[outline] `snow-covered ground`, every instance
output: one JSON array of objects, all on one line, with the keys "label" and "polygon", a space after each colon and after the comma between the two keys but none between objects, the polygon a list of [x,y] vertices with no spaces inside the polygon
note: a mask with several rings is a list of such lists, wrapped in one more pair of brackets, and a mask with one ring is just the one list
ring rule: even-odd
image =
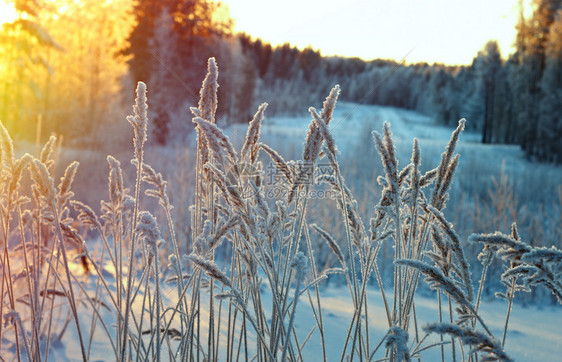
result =
[{"label": "snow-covered ground", "polygon": [[[367,152],[360,154],[367,147],[375,148],[369,139],[371,130],[381,131],[383,122],[390,121],[400,164],[405,165],[409,162],[413,138],[418,138],[422,152],[422,162],[425,168],[436,167],[453,129],[436,124],[431,118],[415,112],[396,108],[340,102],[337,106],[330,128],[341,152],[342,168],[352,159],[376,154]],[[519,198],[525,202],[546,202],[549,195],[556,195],[557,189],[562,183],[562,167],[534,163],[526,159],[520,147],[515,145],[485,145],[480,143],[481,134],[466,131],[462,134],[457,150],[462,155],[457,177],[470,178],[470,182],[456,182],[457,192],[471,183],[484,182],[490,183],[492,177],[498,178],[502,168],[508,174],[516,192],[520,192]],[[505,348],[517,361],[557,361],[562,357],[562,306],[521,306],[516,304],[513,308]],[[311,117],[266,117],[263,123],[261,139],[284,154],[294,158],[300,158],[304,139]],[[329,356],[334,356],[333,360],[339,360],[342,347],[341,342],[345,337],[352,310],[346,289],[331,288],[322,291],[326,334],[330,336],[327,345]],[[481,308],[484,318],[490,325],[494,334],[501,337],[505,323],[506,303],[500,300],[485,300]],[[369,316],[374,320],[372,339],[376,345],[387,330],[380,291],[369,291]],[[419,319],[426,322],[437,320],[436,299],[419,296],[416,303]],[[300,334],[306,335],[315,323],[309,306],[301,305],[298,311],[297,326]],[[246,125],[235,125],[225,131],[237,146],[242,143],[246,133]],[[319,340],[313,337],[305,353],[307,360],[318,360],[320,355]],[[440,348],[435,348],[422,353],[423,358],[430,361],[440,359]]]},{"label": "snow-covered ground", "polygon": [[[546,307],[522,307],[516,304],[512,310],[506,342],[506,352],[518,361],[559,361],[562,354],[562,308],[550,306]],[[345,339],[349,322],[353,312],[352,306],[347,289],[343,288],[327,288],[322,293],[322,304],[325,321],[325,331],[329,339],[326,344],[328,356],[334,356],[333,361],[339,360],[342,348],[342,343]],[[368,293],[369,303],[369,314],[372,346],[376,346],[387,331],[387,323],[380,291],[379,293],[374,285]],[[503,332],[507,303],[495,300],[482,302],[482,316],[489,325],[493,333],[500,338]],[[416,296],[416,311],[421,326],[429,322],[434,322],[438,320],[436,298],[431,298],[424,296]],[[301,304],[297,314],[296,325],[300,333],[305,336],[315,324],[313,316],[309,306],[306,302]],[[311,361],[317,360],[321,353],[317,332],[309,343],[308,347],[305,351],[305,359]],[[441,359],[440,347],[435,347],[421,353],[422,360],[429,361],[436,361]],[[384,358],[384,349],[375,355],[375,359]],[[435,335],[427,341],[436,342],[439,338]],[[409,341],[412,342],[412,333]]]},{"label": "snow-covered ground", "polygon": [[[436,124],[432,118],[413,111],[390,107],[371,105],[360,105],[352,103],[340,102],[337,106],[330,127],[341,155],[343,168],[350,158],[359,158],[365,156],[356,152],[359,150],[374,149],[371,136],[372,131],[382,132],[383,122],[388,121],[391,125],[391,130],[393,134],[400,163],[405,166],[410,160],[413,139],[418,138],[422,152],[422,162],[428,167],[435,167],[451,135],[452,128]],[[461,155],[460,168],[468,166],[478,168],[477,172],[489,175],[489,171],[498,171],[504,163],[506,170],[524,170],[530,167],[540,167],[525,159],[523,151],[516,145],[485,145],[480,142],[482,136],[478,133],[466,131],[461,135],[458,151]],[[300,158],[305,137],[311,118],[308,114],[301,117],[267,117],[262,122],[261,140],[288,156]],[[235,145],[242,145],[247,129],[247,124],[237,124],[225,130]],[[557,180],[558,185],[562,179],[562,168],[547,166],[555,175],[560,176]]]},{"label": "snow-covered ground", "polygon": [[[562,354],[562,306],[531,306],[523,307],[516,304],[512,310],[505,348],[508,354],[517,361],[527,362],[559,361]],[[326,338],[326,351],[330,361],[339,361],[347,332],[354,310],[346,287],[325,287],[321,292],[324,326]],[[369,324],[371,349],[377,345],[386,332],[388,327],[380,292],[373,285],[368,292],[369,308]],[[503,332],[507,306],[506,302],[495,300],[485,300],[481,306],[482,316],[494,334],[500,338]],[[67,331],[63,342],[55,344],[50,357],[50,361],[79,361],[80,351],[72,324]],[[316,325],[310,306],[305,297],[299,301],[295,322],[297,333],[302,341]],[[438,320],[436,298],[425,296],[416,296],[416,312],[420,326]],[[93,343],[91,354],[91,361],[107,361],[112,360],[113,355],[105,336],[99,332]],[[322,359],[322,353],[319,334],[316,328],[303,350],[304,361],[318,361]],[[436,361],[441,359],[440,347],[434,347],[420,353],[423,361]],[[265,286],[261,297],[263,305],[271,305],[271,295]],[[164,294],[169,296],[173,301],[176,291],[170,285]],[[384,358],[384,344],[375,355],[374,360]],[[204,322],[209,316],[202,303],[201,317]],[[425,345],[438,341],[438,337],[434,335],[427,339]],[[253,350],[256,345],[250,342],[249,351]],[[224,313],[222,326],[225,326],[227,321]],[[446,346],[446,355],[450,355],[449,346]],[[409,342],[415,337],[411,332]],[[110,315],[102,309],[102,315]],[[83,319],[85,326],[89,319]],[[220,337],[226,339],[226,333]],[[250,332],[250,340],[254,337]],[[424,336],[421,329],[420,337]],[[202,296],[205,302],[206,297]]]},{"label": "snow-covered ground", "polygon": [[[420,144],[423,170],[428,170],[437,166],[453,129],[438,124],[431,118],[416,112],[397,108],[373,105],[360,105],[352,103],[341,102],[337,105],[330,128],[341,153],[339,157],[341,169],[359,164],[363,168],[380,167],[380,159],[375,150],[371,134],[373,130],[381,132],[384,120],[390,123],[401,168],[410,162],[413,138],[417,138]],[[562,167],[532,162],[526,158],[524,153],[518,145],[482,144],[480,133],[465,131],[461,135],[457,150],[461,157],[451,193],[455,197],[459,197],[463,194],[474,194],[487,195],[492,185],[492,177],[499,181],[502,170],[508,178],[520,206],[524,204],[528,211],[534,212],[558,202],[559,187],[562,187]],[[261,140],[271,146],[288,159],[301,159],[304,140],[311,119],[310,115],[305,114],[299,117],[268,117],[267,112],[263,122]],[[225,132],[238,148],[243,144],[247,128],[247,124],[238,124],[228,127]]]},{"label": "snow-covered ground", "polygon": [[[365,157],[359,153],[363,147],[375,147],[362,141],[370,137],[370,130],[381,130],[383,121],[390,121],[401,165],[408,164],[411,151],[412,138],[417,137],[420,141],[425,168],[435,167],[453,130],[435,124],[430,118],[410,111],[386,107],[338,103],[331,128],[341,153],[343,167],[350,158]],[[562,306],[522,306],[514,304],[506,344],[506,352],[519,361],[557,361],[562,357]],[[542,180],[541,188],[555,188],[562,183],[562,168],[545,165],[535,165],[525,159],[520,149],[515,146],[493,145],[481,145],[479,134],[467,132],[462,135],[458,151],[462,155],[460,172],[473,173],[489,179],[492,174],[497,175],[501,166],[527,180],[533,180],[532,173],[538,168],[548,175],[548,180]],[[347,288],[330,286],[321,290],[323,314],[327,339],[326,348],[331,361],[339,360],[348,326],[353,311]],[[261,140],[290,158],[300,158],[305,135],[311,117],[266,117],[263,124]],[[370,339],[372,347],[378,343],[388,329],[380,292],[373,286],[369,292]],[[500,337],[503,331],[507,304],[499,300],[484,300],[481,308],[483,317],[490,326],[494,334]],[[74,328],[70,325],[62,342],[56,345],[49,358],[53,361],[76,361],[80,355]],[[295,326],[298,334],[304,338],[315,325],[314,318],[305,297],[298,304]],[[436,299],[428,296],[417,296],[416,309],[420,324],[437,320]],[[113,354],[102,333],[97,333],[94,338],[91,361],[113,360]],[[318,331],[314,331],[304,350],[304,357],[308,362],[322,359]],[[228,127],[225,131],[239,149],[245,136],[247,124]],[[423,360],[429,361],[440,360],[440,348],[436,347],[422,353]],[[167,285],[164,293],[170,300],[174,300],[175,288]],[[264,286],[263,305],[271,305],[271,295]],[[102,308],[101,312],[111,324],[112,317],[109,312]],[[88,291],[94,291],[95,283],[91,280],[86,287]],[[384,357],[384,345],[377,354],[375,359]],[[89,318],[83,316],[83,326],[91,322]],[[15,358],[13,354],[2,358],[9,360]],[[370,157],[377,157],[375,153],[366,153]],[[4,341],[4,348],[10,341]],[[202,311],[203,320],[206,311]]]},{"label": "snow-covered ground", "polygon": [[[367,132],[376,131],[382,131],[382,125],[384,121],[389,121],[398,149],[404,142],[411,153],[411,144],[414,136],[421,141],[422,149],[424,144],[430,146],[434,141],[442,150],[451,134],[451,129],[438,125],[430,118],[419,113],[398,108],[372,105],[360,105],[353,103],[340,102],[337,106],[330,127],[338,147],[344,156],[353,151],[357,143]],[[300,152],[312,116],[292,117],[267,117],[267,112],[263,123],[261,137],[263,142],[284,148],[294,147],[296,151]],[[237,124],[227,128],[226,132],[235,144],[239,144],[243,141],[246,134],[247,124]],[[462,138],[464,142],[478,142],[481,135],[474,133],[465,133]]]}]

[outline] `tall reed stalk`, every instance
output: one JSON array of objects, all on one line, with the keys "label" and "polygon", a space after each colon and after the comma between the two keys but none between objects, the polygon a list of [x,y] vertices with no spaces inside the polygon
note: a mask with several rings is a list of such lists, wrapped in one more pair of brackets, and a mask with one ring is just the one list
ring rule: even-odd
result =
[{"label": "tall reed stalk", "polygon": [[[562,304],[562,252],[555,248],[533,247],[522,241],[514,224],[511,234],[473,234],[469,241],[485,245],[480,260],[484,266],[476,294],[465,245],[443,214],[460,157],[455,151],[466,121],[460,121],[435,168],[423,173],[420,143],[414,138],[411,160],[400,169],[390,124],[385,122],[381,133],[373,132],[374,146],[380,155],[384,172],[376,179],[383,190],[368,222],[363,221],[365,210],[347,186],[331,126],[340,90],[338,85],[330,91],[320,111],[310,107],[311,119],[300,160],[285,160],[279,152],[259,140],[268,104],[261,104],[250,122],[243,146],[237,149],[216,122],[218,66],[212,57],[202,84],[199,105],[191,109],[197,135],[194,192],[188,223],[191,235],[176,232],[177,221],[166,180],[146,161],[145,152],[149,123],[146,85],[139,81],[132,115],[126,118],[133,128],[134,183],[128,186],[120,161],[109,155],[108,201],[102,201],[99,215],[89,206],[75,199],[71,188],[79,163],[68,165],[59,185],[54,184],[55,138],[50,138],[37,159],[27,155],[16,159],[10,135],[0,123],[0,233],[1,253],[0,310],[4,323],[0,323],[0,352],[8,351],[7,341],[13,341],[16,359],[50,360],[53,339],[71,340],[79,345],[83,361],[91,357],[94,342],[104,338],[117,361],[171,360],[192,361],[224,360],[303,361],[314,337],[321,344],[318,359],[407,361],[424,357],[426,349],[441,348],[441,360],[511,360],[504,349],[515,293],[539,285],[547,287]],[[338,357],[328,354],[333,341],[326,325],[322,284],[332,274],[340,274],[349,294],[351,314]],[[505,262],[506,270],[501,277],[506,289],[507,310],[501,342],[495,337],[480,312],[484,287],[493,261]],[[437,322],[421,326],[415,301],[421,278],[437,293]],[[321,227],[311,212],[323,202],[336,204],[331,212],[338,221]],[[385,243],[394,247],[392,280],[386,285],[381,272]],[[384,326],[377,326],[372,307],[378,302],[385,306]],[[297,325],[297,313],[308,308],[314,317],[311,325]],[[317,187],[330,190],[331,200],[311,200]],[[28,169],[33,187],[28,197],[20,184]],[[270,162],[275,173],[275,184],[267,183],[264,162]],[[369,290],[376,282],[382,300],[371,300]],[[387,329],[382,338],[376,338],[374,327]],[[429,342],[432,333],[440,334],[439,341]],[[334,263],[328,268],[324,249]],[[329,172],[317,172],[321,164]],[[268,193],[273,186],[280,192]]]}]

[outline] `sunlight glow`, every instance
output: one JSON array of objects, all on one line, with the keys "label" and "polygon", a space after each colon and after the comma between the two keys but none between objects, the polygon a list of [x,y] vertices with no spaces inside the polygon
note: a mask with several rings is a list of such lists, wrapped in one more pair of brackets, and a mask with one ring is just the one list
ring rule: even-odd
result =
[{"label": "sunlight glow", "polygon": [[15,9],[14,3],[11,1],[4,0],[0,0],[0,26],[3,24],[12,22],[18,18],[18,15]]}]

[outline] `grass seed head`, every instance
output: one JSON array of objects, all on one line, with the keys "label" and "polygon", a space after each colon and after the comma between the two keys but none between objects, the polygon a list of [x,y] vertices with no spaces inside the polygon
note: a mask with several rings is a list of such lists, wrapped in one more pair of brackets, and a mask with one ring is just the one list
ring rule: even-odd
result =
[{"label": "grass seed head", "polygon": [[202,84],[202,87],[200,93],[199,109],[200,117],[211,123],[215,123],[215,115],[218,103],[217,96],[217,91],[219,86],[217,81],[218,77],[218,69],[215,58],[208,58],[208,69],[207,74]]}]

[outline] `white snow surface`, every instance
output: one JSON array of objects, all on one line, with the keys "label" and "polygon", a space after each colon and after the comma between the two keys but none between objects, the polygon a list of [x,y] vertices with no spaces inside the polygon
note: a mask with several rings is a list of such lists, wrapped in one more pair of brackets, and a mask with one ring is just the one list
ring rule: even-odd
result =
[{"label": "white snow surface", "polygon": [[[515,304],[512,310],[505,348],[508,354],[517,361],[558,361],[562,353],[562,308],[558,306],[529,306],[525,307]],[[326,350],[329,361],[339,361],[348,327],[353,314],[353,309],[348,289],[344,287],[326,287],[321,290],[321,299],[326,339]],[[378,344],[388,328],[380,291],[373,285],[368,289],[369,311],[369,321],[371,349]],[[503,332],[507,303],[499,300],[484,300],[481,309],[481,314],[495,335],[500,339]],[[73,361],[80,360],[80,351],[72,324],[61,343],[54,344],[49,360],[54,361]],[[299,301],[295,322],[295,326],[301,342],[316,325],[312,311],[305,294]],[[417,295],[416,300],[416,312],[420,326],[438,320],[436,298]],[[92,345],[91,361],[113,361],[112,352],[106,341],[107,337],[98,332]],[[322,350],[318,331],[315,330],[303,350],[304,361],[322,361]],[[420,353],[423,361],[440,361],[441,354],[440,347],[434,347]],[[272,305],[268,287],[264,285],[262,297],[262,305]],[[174,298],[176,291],[173,286],[168,286],[163,294]],[[375,360],[384,358],[384,344],[374,356]],[[201,319],[205,321],[209,314],[202,302]],[[426,340],[428,344],[438,341],[438,336],[434,335]],[[415,339],[414,331],[410,331],[409,342]],[[445,353],[450,357],[450,346],[445,346]],[[83,318],[83,325],[87,326],[88,318]],[[224,312],[222,326],[227,324]],[[222,333],[221,340],[226,341],[226,334]],[[250,343],[249,350],[254,350],[254,344]],[[202,301],[209,299],[202,293]],[[109,316],[108,312],[102,309],[102,314]],[[387,297],[392,295],[392,291],[387,291]],[[249,332],[249,339],[256,337]],[[424,334],[420,328],[420,338]]]},{"label": "white snow surface", "polygon": [[[329,125],[341,153],[342,167],[353,157],[362,157],[363,147],[373,147],[371,131],[382,132],[383,122],[389,121],[400,164],[405,165],[410,161],[413,139],[417,138],[420,144],[423,164],[426,168],[436,167],[454,128],[436,124],[432,118],[413,111],[390,107],[339,102]],[[502,168],[512,176],[528,181],[534,186],[538,184],[556,194],[556,187],[562,183],[562,168],[549,165],[536,164],[526,159],[518,145],[482,144],[480,133],[464,131],[456,151],[462,155],[458,173],[464,168],[477,179],[497,177]],[[506,352],[517,361],[554,361],[562,359],[562,306],[523,306],[515,304],[512,310],[506,342]],[[327,288],[321,291],[325,327],[327,355],[334,361],[340,360],[343,343],[353,311],[348,292],[346,288]],[[306,133],[312,118],[309,114],[301,117],[268,117],[267,113],[262,125],[260,140],[273,147],[289,159],[300,159]],[[388,330],[380,292],[374,286],[369,292],[369,312],[372,348]],[[501,300],[483,300],[481,309],[484,320],[489,324],[495,336],[501,338],[504,327],[507,303]],[[428,322],[438,321],[436,299],[417,295],[416,300],[417,313],[421,326]],[[306,301],[299,305],[295,326],[303,339],[316,324],[309,305]],[[304,354],[305,360],[316,361],[321,359],[320,339],[316,330],[305,348]],[[224,130],[238,150],[243,143],[247,128],[247,124],[236,124]],[[422,352],[422,360],[430,361],[441,360],[440,347]],[[377,354],[374,359],[384,358],[384,344]],[[535,174],[550,175],[546,179],[534,180]],[[368,143],[362,143],[361,139],[369,139]],[[541,169],[541,173],[534,173],[536,169]],[[433,336],[433,341],[437,341],[439,337]],[[411,332],[410,341],[415,337]],[[466,120],[469,129],[470,120]]]},{"label": "white snow surface", "polygon": [[[435,124],[430,118],[414,112],[389,107],[358,105],[344,102],[338,104],[334,118],[330,125],[342,157],[353,155],[357,148],[358,141],[373,130],[382,131],[382,121],[390,121],[401,165],[409,163],[412,140],[416,136],[420,141],[422,156],[430,159],[433,165],[443,150],[450,136],[452,129]],[[506,343],[506,352],[518,361],[555,361],[562,359],[562,306],[523,306],[515,304],[513,308]],[[330,361],[339,361],[345,337],[353,311],[347,288],[330,286],[321,288],[322,304],[326,339],[326,350]],[[502,164],[507,168],[523,170],[530,165],[517,146],[497,145],[483,145],[479,143],[480,136],[475,133],[463,133],[459,151],[468,161],[486,159],[484,163],[476,166],[497,171]],[[261,140],[279,150],[282,154],[300,158],[304,139],[311,117],[267,117],[267,111],[261,134]],[[377,345],[388,328],[380,291],[373,285],[368,291],[369,299],[368,306],[371,348]],[[54,345],[49,361],[74,361],[80,359],[80,351],[74,326],[71,322],[62,341]],[[484,300],[481,309],[483,317],[497,337],[502,338],[507,303],[500,300]],[[416,297],[416,310],[420,326],[438,320],[436,298],[421,295]],[[307,299],[304,295],[298,305],[295,326],[300,337],[304,338],[316,324]],[[104,334],[96,331],[91,356],[91,361],[107,361],[115,359]],[[322,356],[318,330],[314,332],[304,349],[305,361],[319,361]],[[246,133],[247,125],[237,124],[224,130],[239,150]],[[422,352],[422,359],[428,361],[440,360],[440,347]],[[174,286],[164,285],[164,296],[171,301],[175,298],[176,290]],[[271,294],[268,290],[268,286],[264,284],[263,305],[271,305]],[[560,182],[562,173],[559,168],[552,167],[552,176]],[[107,323],[112,323],[113,315],[102,307],[102,316],[107,317]],[[85,287],[93,294],[96,284],[91,280]],[[375,359],[384,358],[384,344],[377,353]],[[87,326],[90,320],[89,316],[83,316],[82,325]],[[1,357],[6,360],[16,360],[13,354]],[[411,329],[409,339],[410,343],[416,337]],[[206,313],[203,309],[201,317],[203,321]],[[431,340],[437,341],[439,337],[433,336]],[[390,291],[386,296],[393,297]],[[8,353],[16,352],[12,348]]]}]

